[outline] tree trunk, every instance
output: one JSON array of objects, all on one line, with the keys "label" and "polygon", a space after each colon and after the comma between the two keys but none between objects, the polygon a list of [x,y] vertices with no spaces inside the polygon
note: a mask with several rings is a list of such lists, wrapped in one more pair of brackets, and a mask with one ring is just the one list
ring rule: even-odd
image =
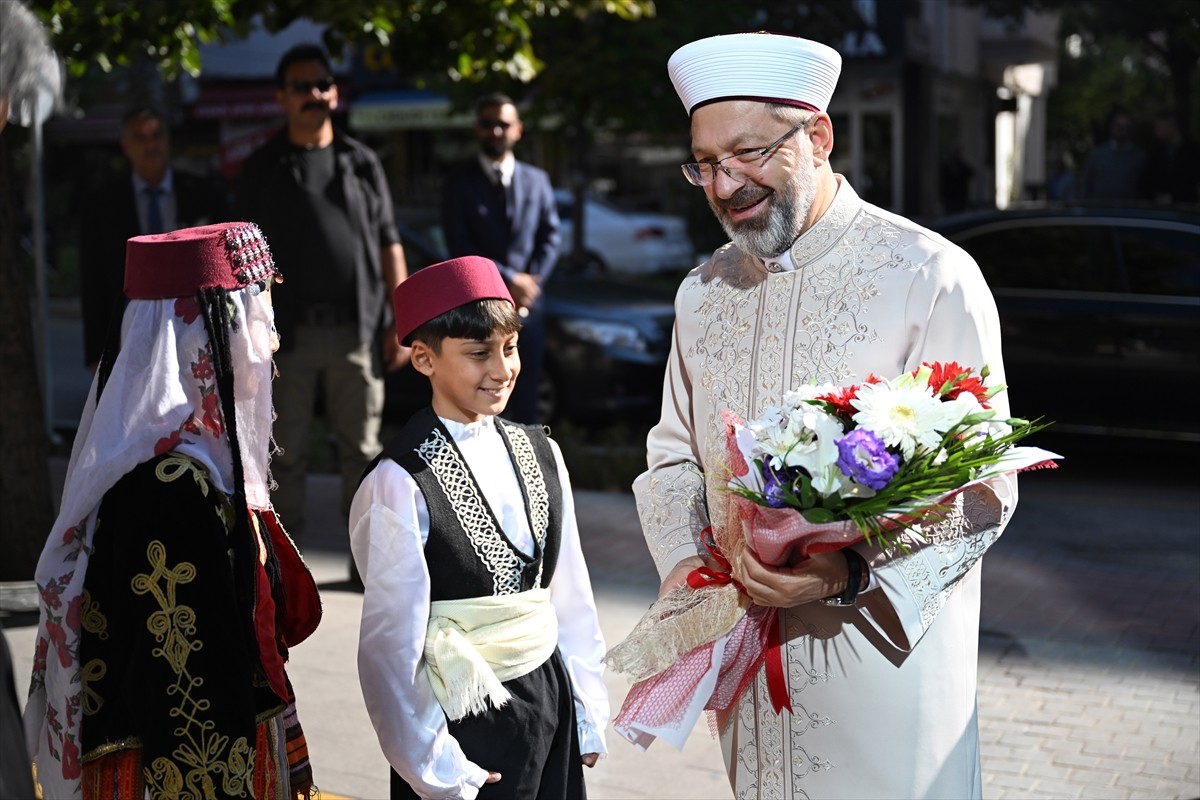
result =
[{"label": "tree trunk", "polygon": [[13,170],[6,136],[0,136],[0,581],[32,580],[38,557],[53,521],[48,439],[36,362],[29,294],[18,254],[19,232],[15,226]]}]

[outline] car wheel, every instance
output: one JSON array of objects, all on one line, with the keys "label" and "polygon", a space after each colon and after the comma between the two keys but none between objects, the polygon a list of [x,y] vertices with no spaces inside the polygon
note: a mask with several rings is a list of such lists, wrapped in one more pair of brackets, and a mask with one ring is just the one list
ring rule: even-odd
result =
[{"label": "car wheel", "polygon": [[571,275],[592,276],[604,275],[607,271],[607,265],[601,256],[595,252],[587,251],[582,258],[577,259],[572,255],[567,255],[561,260],[557,269]]},{"label": "car wheel", "polygon": [[604,275],[607,271],[607,266],[603,259],[596,253],[592,252],[588,252],[583,261],[582,272],[586,275]]}]

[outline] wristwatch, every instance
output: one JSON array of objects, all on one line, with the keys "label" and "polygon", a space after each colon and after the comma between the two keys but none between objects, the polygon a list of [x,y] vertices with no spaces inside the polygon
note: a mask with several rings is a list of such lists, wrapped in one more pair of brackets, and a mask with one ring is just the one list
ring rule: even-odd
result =
[{"label": "wristwatch", "polygon": [[869,568],[864,558],[851,548],[847,547],[840,551],[846,560],[848,572],[847,584],[843,592],[820,600],[826,606],[837,607],[850,607],[855,605],[859,592],[869,584]]}]

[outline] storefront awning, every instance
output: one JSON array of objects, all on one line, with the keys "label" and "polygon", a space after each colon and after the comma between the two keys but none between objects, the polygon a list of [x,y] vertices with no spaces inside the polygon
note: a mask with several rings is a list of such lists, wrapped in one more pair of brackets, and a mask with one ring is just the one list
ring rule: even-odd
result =
[{"label": "storefront awning", "polygon": [[358,131],[383,131],[413,129],[442,129],[471,127],[473,116],[468,112],[452,112],[451,102],[445,96],[423,91],[378,91],[364,94],[358,97],[350,110],[348,122],[352,129]]}]

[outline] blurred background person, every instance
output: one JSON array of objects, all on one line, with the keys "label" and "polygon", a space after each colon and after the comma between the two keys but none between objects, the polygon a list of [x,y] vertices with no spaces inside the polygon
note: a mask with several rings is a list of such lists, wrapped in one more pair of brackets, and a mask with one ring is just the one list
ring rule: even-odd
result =
[{"label": "blurred background person", "polygon": [[384,371],[406,365],[409,352],[396,342],[390,306],[390,295],[406,275],[405,259],[396,227],[391,195],[380,161],[371,149],[340,131],[331,121],[340,96],[328,55],[316,44],[299,44],[284,53],[276,67],[276,100],[286,116],[285,128],[250,155],[242,169],[237,195],[238,218],[257,223],[262,229],[287,280],[276,292],[275,304],[282,345],[277,358],[275,441],[280,448],[273,457],[272,474],[278,485],[274,504],[297,540],[303,540],[303,506],[317,388],[323,387],[324,410],[335,440],[342,484],[341,513],[347,514],[361,474],[382,448],[379,439],[385,394]]},{"label": "blurred background person", "polygon": [[1200,149],[1194,141],[1184,136],[1177,116],[1169,111],[1158,114],[1154,123],[1155,143],[1148,155],[1146,171],[1147,193],[1153,201],[1162,204],[1197,203],[1200,184]]},{"label": "blurred background person", "polygon": [[940,164],[939,177],[939,187],[943,213],[948,215],[958,213],[967,209],[969,204],[970,188],[975,170],[963,157],[961,144],[956,143]]},{"label": "blurred background person", "polygon": [[1118,109],[1110,115],[1108,129],[1109,139],[1096,145],[1086,158],[1077,185],[1077,198],[1083,200],[1132,201],[1143,198],[1146,154],[1133,140],[1133,121],[1128,112]]},{"label": "blurred background person", "polygon": [[80,248],[81,290],[85,364],[94,372],[101,357],[112,326],[118,325],[126,301],[122,290],[126,241],[134,236],[158,233],[225,220],[228,209],[219,183],[173,168],[169,124],[164,114],[153,106],[140,105],[129,108],[122,118],[120,144],[129,168],[108,180],[97,194],[84,203]]},{"label": "blurred background person", "polygon": [[[0,33],[3,37],[3,44],[0,48],[0,134],[7,125],[10,109],[23,107],[38,93],[45,71],[58,71],[57,58],[49,43],[47,33],[37,18],[23,4],[4,0],[0,4]],[[35,798],[31,760],[27,752],[21,717],[21,707],[16,691],[10,650],[6,636],[0,631],[0,798]],[[12,231],[7,218],[4,227],[9,229],[0,236],[11,236]],[[0,181],[0,186],[7,192],[7,180]]]},{"label": "blurred background person", "polygon": [[558,258],[560,244],[559,219],[550,179],[546,171],[515,158],[513,150],[523,136],[523,126],[513,100],[500,92],[486,95],[477,100],[474,132],[481,146],[477,157],[455,168],[446,179],[442,208],[442,224],[450,258],[479,254],[496,262],[524,319],[518,343],[523,369],[504,416],[513,421],[529,424],[540,423],[538,400],[544,345],[545,314],[542,293]]}]

